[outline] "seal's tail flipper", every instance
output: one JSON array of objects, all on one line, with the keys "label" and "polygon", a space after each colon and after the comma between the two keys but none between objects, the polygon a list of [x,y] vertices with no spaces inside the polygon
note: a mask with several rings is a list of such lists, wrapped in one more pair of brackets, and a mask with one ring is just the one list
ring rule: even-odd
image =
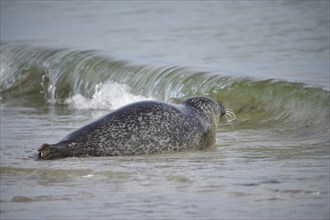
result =
[{"label": "seal's tail flipper", "polygon": [[39,155],[39,159],[44,159],[48,156],[47,155],[51,154],[51,146],[48,144],[42,144],[38,149]]}]

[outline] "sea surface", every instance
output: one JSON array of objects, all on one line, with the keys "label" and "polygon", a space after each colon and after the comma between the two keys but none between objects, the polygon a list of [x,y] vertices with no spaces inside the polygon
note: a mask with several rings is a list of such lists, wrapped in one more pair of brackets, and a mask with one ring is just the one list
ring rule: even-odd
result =
[{"label": "sea surface", "polygon": [[[1,1],[0,114],[1,123],[0,180],[0,219],[329,219],[330,104],[329,55],[329,1],[287,1]],[[69,158],[42,162],[36,158],[37,150],[43,143],[55,143],[74,130],[124,105],[141,100],[159,100],[176,103],[197,95],[211,97],[233,111],[238,119],[224,118],[219,121],[215,145],[205,150],[137,156]]]}]

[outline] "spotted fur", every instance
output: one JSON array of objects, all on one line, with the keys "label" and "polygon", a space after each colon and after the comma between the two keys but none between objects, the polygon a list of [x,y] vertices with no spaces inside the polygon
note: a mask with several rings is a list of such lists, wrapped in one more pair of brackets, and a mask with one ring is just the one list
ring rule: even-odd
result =
[{"label": "spotted fur", "polygon": [[131,104],[123,107],[75,131],[58,143],[53,145],[43,144],[38,150],[40,159],[55,159],[67,157],[84,156],[108,156],[131,155],[150,154],[160,152],[171,152],[182,151],[192,149],[203,149],[215,143],[215,137],[217,124],[220,117],[225,114],[225,109],[222,105],[207,97],[192,97],[178,105],[155,101],[144,101]]}]

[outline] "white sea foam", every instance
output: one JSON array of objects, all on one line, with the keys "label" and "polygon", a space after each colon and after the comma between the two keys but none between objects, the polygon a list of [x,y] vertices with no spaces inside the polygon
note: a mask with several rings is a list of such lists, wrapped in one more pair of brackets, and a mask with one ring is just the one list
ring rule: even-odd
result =
[{"label": "white sea foam", "polygon": [[70,105],[73,109],[88,109],[109,110],[113,110],[123,106],[127,104],[132,103],[138,101],[148,100],[152,99],[139,95],[134,95],[132,92],[130,87],[124,84],[120,84],[115,82],[109,81],[105,81],[107,82],[100,83],[95,86],[95,92],[91,98],[87,98],[80,94],[76,94],[66,100],[65,103]]}]

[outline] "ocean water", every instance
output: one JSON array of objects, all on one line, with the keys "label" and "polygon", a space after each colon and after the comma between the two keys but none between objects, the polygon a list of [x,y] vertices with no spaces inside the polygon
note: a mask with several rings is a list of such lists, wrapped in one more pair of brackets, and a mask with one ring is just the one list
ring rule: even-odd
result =
[{"label": "ocean water", "polygon": [[[1,219],[249,219],[329,219],[330,102],[329,85],[329,1],[122,1],[71,1],[67,2],[33,1],[1,1],[0,111],[1,115],[0,208]],[[69,158],[51,161],[41,161],[34,158],[39,146],[44,143],[55,143],[74,130],[124,105],[141,100],[159,100],[178,103],[195,95],[209,96],[235,112],[237,120],[222,119],[219,124],[215,144],[207,150],[125,157],[103,157]]]}]

